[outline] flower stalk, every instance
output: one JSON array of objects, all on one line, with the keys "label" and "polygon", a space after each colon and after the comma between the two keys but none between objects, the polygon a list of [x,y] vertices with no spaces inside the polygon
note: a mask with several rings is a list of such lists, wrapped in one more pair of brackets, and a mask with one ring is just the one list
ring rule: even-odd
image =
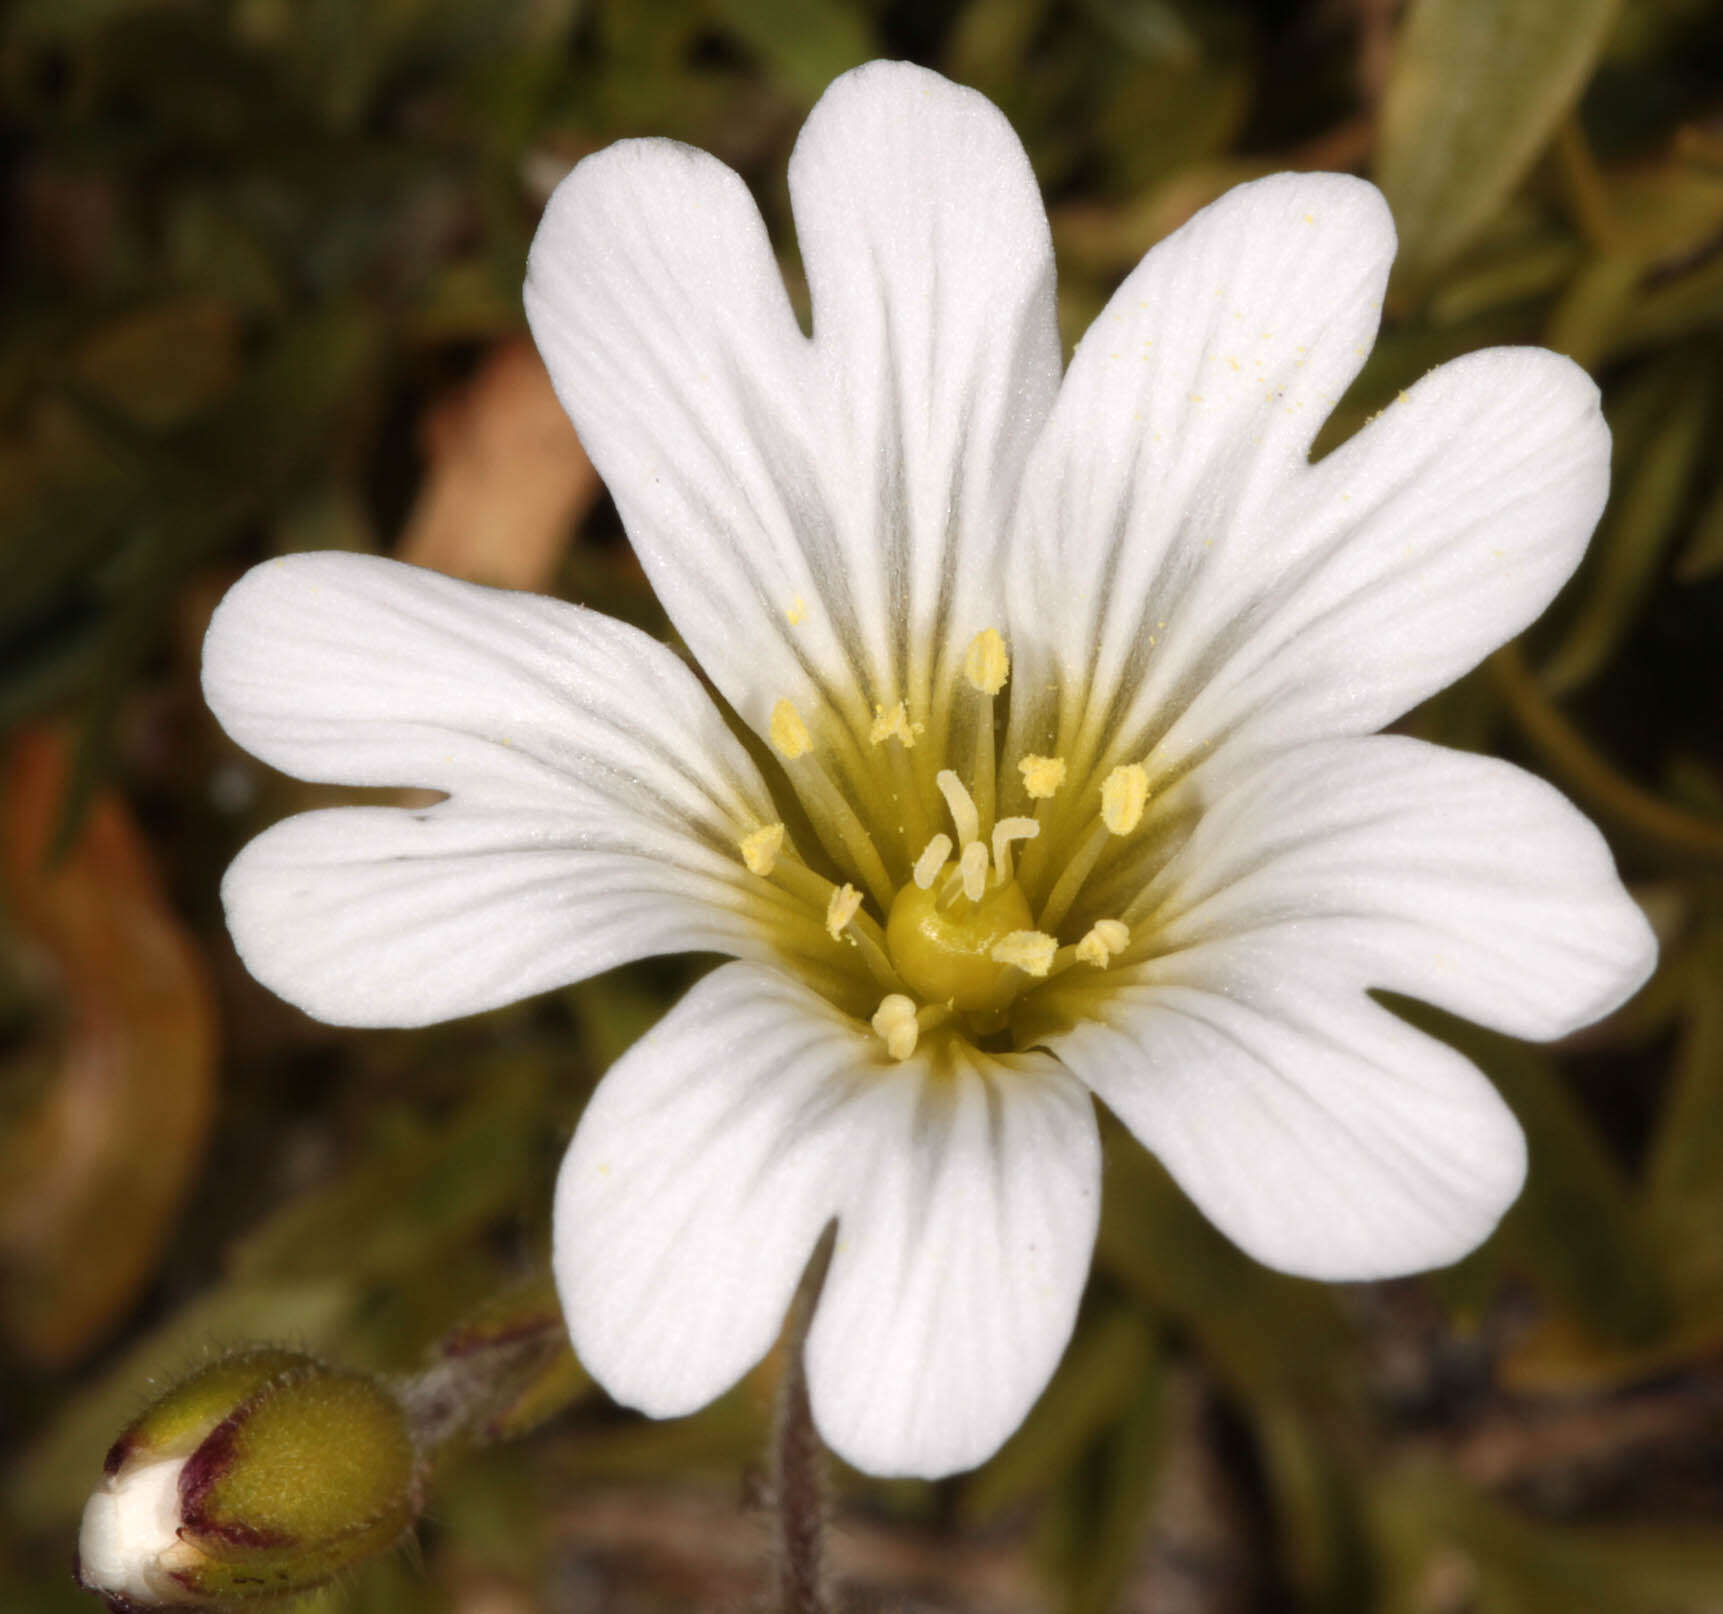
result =
[{"label": "flower stalk", "polygon": [[784,1363],[779,1388],[772,1447],[772,1495],[775,1512],[776,1602],[782,1614],[827,1614],[823,1559],[823,1533],[826,1508],[823,1449],[813,1421],[805,1362],[806,1339],[835,1241],[835,1228],[828,1229],[812,1257],[788,1317],[783,1343]]}]

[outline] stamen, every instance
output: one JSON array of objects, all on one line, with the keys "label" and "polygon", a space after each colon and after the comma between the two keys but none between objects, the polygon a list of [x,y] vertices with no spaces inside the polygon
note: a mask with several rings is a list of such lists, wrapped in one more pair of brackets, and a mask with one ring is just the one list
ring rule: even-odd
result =
[{"label": "stamen", "polygon": [[972,841],[964,847],[960,859],[960,871],[964,895],[972,902],[979,902],[986,892],[988,865],[988,854],[986,846],[979,841]]},{"label": "stamen", "polygon": [[957,832],[959,845],[966,848],[972,843],[978,841],[980,832],[979,816],[973,800],[955,773],[948,768],[936,774],[936,783],[948,806]]},{"label": "stamen", "polygon": [[996,749],[993,700],[1009,678],[1010,664],[1004,641],[997,629],[990,627],[975,635],[966,651],[964,669],[967,682],[984,699],[982,709],[977,713],[974,736],[974,756],[971,774],[973,797],[978,809],[979,835],[991,824],[996,806]]},{"label": "stamen", "polygon": [[964,668],[966,679],[975,690],[990,696],[996,695],[1008,680],[1010,665],[1004,641],[998,631],[990,627],[975,635],[966,652]]},{"label": "stamen", "polygon": [[782,822],[776,822],[758,829],[743,837],[739,844],[744,863],[751,873],[763,877],[771,874],[784,842],[786,829]]},{"label": "stamen", "polygon": [[1088,835],[1060,874],[1039,915],[1040,924],[1049,929],[1055,929],[1064,917],[1098,859],[1112,832],[1104,822],[1096,822],[1091,827]]},{"label": "stamen", "polygon": [[769,740],[786,761],[800,763],[794,776],[797,790],[828,849],[838,855],[832,843],[834,837],[851,859],[851,867],[868,884],[879,904],[888,910],[896,888],[868,831],[843,793],[811,753],[813,740],[794,703],[784,697],[774,705],[769,726]]},{"label": "stamen", "polygon": [[996,962],[1014,966],[1033,976],[1046,977],[1059,947],[1056,938],[1042,931],[1027,930],[1009,933],[994,944],[988,956]]},{"label": "stamen", "polygon": [[1030,754],[1019,760],[1018,765],[1028,795],[1034,800],[1047,800],[1053,797],[1065,781],[1068,766],[1063,758]]},{"label": "stamen", "polygon": [[1139,824],[1148,800],[1149,782],[1147,771],[1141,764],[1127,764],[1114,768],[1102,784],[1102,819],[1110,833],[1117,836],[1129,835]]},{"label": "stamen", "polygon": [[828,904],[825,923],[827,931],[834,941],[841,939],[846,928],[855,917],[861,905],[862,893],[852,885],[846,883],[833,894]]},{"label": "stamen", "polygon": [[1024,817],[1009,817],[999,821],[994,827],[991,838],[997,879],[1001,885],[1012,878],[1011,842],[1032,839],[1040,833],[1040,826],[1035,819]]},{"label": "stamen", "polygon": [[871,1021],[872,1027],[885,1043],[890,1057],[899,1061],[907,1060],[915,1051],[920,1031],[915,1003],[907,996],[894,992],[883,998]]},{"label": "stamen", "polygon": [[1078,961],[1102,969],[1109,967],[1112,957],[1123,952],[1130,942],[1130,929],[1119,920],[1104,919],[1097,922],[1076,945],[1075,956]]},{"label": "stamen", "polygon": [[915,746],[916,728],[911,724],[905,704],[900,701],[889,709],[876,704],[875,715],[869,734],[870,742],[875,745],[883,744],[888,738],[897,737],[906,749]]},{"label": "stamen", "polygon": [[951,853],[953,844],[950,836],[940,833],[931,839],[916,860],[912,872],[914,883],[919,889],[929,890]]},{"label": "stamen", "polygon": [[807,753],[812,743],[810,734],[794,705],[788,698],[782,698],[775,705],[770,718],[769,735],[772,744],[787,760],[795,760]]}]

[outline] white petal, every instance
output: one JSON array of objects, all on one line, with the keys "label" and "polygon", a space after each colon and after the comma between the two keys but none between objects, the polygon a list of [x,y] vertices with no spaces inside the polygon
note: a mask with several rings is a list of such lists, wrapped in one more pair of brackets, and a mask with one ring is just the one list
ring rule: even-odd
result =
[{"label": "white petal", "polygon": [[675,623],[721,690],[760,733],[779,697],[837,712],[864,741],[874,704],[916,697],[928,683],[925,624],[952,621],[956,655],[965,633],[998,617],[994,556],[1023,454],[1049,405],[1058,370],[1048,231],[1027,161],[1002,117],[981,98],[918,68],[880,63],[837,80],[815,110],[798,144],[790,182],[814,299],[814,341],[804,340],[790,311],[761,221],[740,179],[713,159],[666,142],[626,142],[584,161],[554,195],[533,248],[527,290],[528,317],[561,394]]},{"label": "white petal", "polygon": [[868,1118],[852,1142],[855,1184],[807,1346],[815,1422],[834,1451],[865,1471],[932,1478],[976,1465],[991,1455],[1020,1422],[1048,1380],[1068,1340],[1088,1269],[1098,1214],[1100,1164],[1097,1129],[1088,1094],[1050,1059],[1035,1053],[994,1058],[971,1051],[966,1061],[930,1073],[906,1062],[860,1097]]},{"label": "white petal", "polygon": [[[874,664],[890,664],[901,639],[911,657],[905,694],[918,715],[951,678],[973,631],[1002,625],[998,557],[1028,449],[1045,422],[1061,377],[1051,238],[1036,181],[1020,142],[1001,113],[983,96],[909,63],[876,62],[842,77],[822,97],[801,133],[790,167],[790,190],[812,299],[814,343],[835,404],[840,453],[833,466],[833,506],[852,572],[857,629]],[[948,665],[914,658],[935,645]]]},{"label": "white petal", "polygon": [[646,953],[709,947],[758,953],[766,944],[764,885],[745,873],[736,849],[740,836],[777,816],[753,766],[693,677],[665,648],[625,625],[557,601],[478,587],[373,557],[329,553],[289,557],[254,569],[222,601],[206,638],[203,687],[213,711],[238,743],[282,770],[323,782],[439,788],[451,798],[429,809],[343,808],[291,818],[250,843],[223,883],[230,926],[248,968],[279,994],[325,1020],[362,1025],[415,1025],[499,1005]]},{"label": "white petal", "polygon": [[[1271,568],[1260,578],[1232,578],[1177,623],[1177,638],[1139,698],[1188,708],[1163,742],[1163,756],[1183,757],[1224,735],[1251,749],[1274,748],[1300,738],[1374,731],[1453,680],[1538,617],[1576,567],[1608,495],[1609,439],[1593,381],[1573,362],[1538,348],[1503,348],[1466,355],[1433,371],[1342,448],[1293,479],[1277,509]],[[1193,682],[1200,667],[1204,681],[1193,697],[1172,694],[1181,679]]]},{"label": "white petal", "polygon": [[531,249],[524,299],[533,334],[582,442],[614,497],[630,538],[672,620],[725,695],[762,733],[776,698],[807,699],[823,687],[840,703],[855,680],[848,654],[821,605],[823,589],[841,599],[846,579],[831,561],[831,518],[822,481],[826,423],[808,343],[796,323],[759,213],[740,177],[714,158],[667,140],[622,141],[582,161],[553,194]]},{"label": "white petal", "polygon": [[1275,1268],[1328,1281],[1383,1278],[1451,1263],[1487,1237],[1524,1182],[1524,1142],[1516,1122],[1493,1088],[1466,1059],[1311,967],[1291,937],[1233,942],[1163,958],[1086,997],[1084,1018],[1053,1041],[1058,1056],[1111,1107],[1214,1223],[1247,1253]]},{"label": "white petal", "polygon": [[778,1335],[785,1310],[823,1226],[839,1211],[849,1170],[847,1112],[858,1084],[874,1078],[884,1049],[822,1000],[772,971],[729,964],[705,978],[605,1076],[588,1105],[561,1169],[554,1206],[554,1269],[576,1353],[614,1399],[661,1418],[693,1411],[726,1389],[763,1356]]},{"label": "white petal", "polygon": [[1061,690],[1062,711],[1024,710],[1028,735],[1072,745],[1090,687],[1104,697],[1135,673],[1211,566],[1252,567],[1274,532],[1274,495],[1300,465],[1323,418],[1359,368],[1373,338],[1395,239],[1388,209],[1374,187],[1346,176],[1284,174],[1235,188],[1147,254],[1079,344],[1046,431],[1032,454],[1012,544],[1011,602],[1015,648],[1024,658],[1016,686]]},{"label": "white petal", "polygon": [[1131,919],[1167,954],[1229,937],[1279,938],[1290,951],[1318,956],[1335,981],[1410,995],[1512,1035],[1542,1040],[1562,1036],[1612,1010],[1648,978],[1656,945],[1644,916],[1620,884],[1608,847],[1596,829],[1551,786],[1510,764],[1389,735],[1319,743],[1284,754],[1234,781],[1198,779],[1212,797],[1189,839],[1144,893]]},{"label": "white petal", "polygon": [[691,1410],[725,1389],[766,1352],[820,1229],[835,1215],[840,1234],[807,1349],[815,1422],[838,1455],[873,1472],[936,1475],[980,1462],[1012,1431],[1047,1380],[1069,1335],[1093,1244],[1099,1176],[1098,1142],[1087,1094],[1042,1054],[932,1068],[923,1058],[891,1063],[878,1039],[785,976],[735,964],[711,975],[603,1081],[580,1125],[558,1184],[555,1267],[577,1353],[615,1398],[660,1416]]},{"label": "white petal", "polygon": [[1577,563],[1607,494],[1608,442],[1593,384],[1573,363],[1537,349],[1501,349],[1470,355],[1434,371],[1348,444],[1313,467],[1304,460],[1312,436],[1368,349],[1393,241],[1385,207],[1372,187],[1340,176],[1282,176],[1236,189],[1150,253],[1084,340],[1026,476],[1010,574],[1020,690],[1045,693],[1014,708],[1014,748],[1066,754],[1080,774],[1145,754],[1163,779],[1224,743],[1239,751],[1377,729],[1457,676],[1536,618]]}]

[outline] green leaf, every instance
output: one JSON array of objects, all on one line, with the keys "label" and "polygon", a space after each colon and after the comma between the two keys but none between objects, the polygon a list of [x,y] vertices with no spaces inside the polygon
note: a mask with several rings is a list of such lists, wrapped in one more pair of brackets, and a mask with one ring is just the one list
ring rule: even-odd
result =
[{"label": "green leaf", "polygon": [[1712,914],[1686,964],[1688,987],[1686,1022],[1670,1075],[1670,1082],[1648,1153],[1645,1173],[1647,1215],[1664,1239],[1676,1277],[1689,1301],[1702,1301],[1707,1315],[1716,1317],[1723,1302],[1723,1001],[1716,984],[1723,976],[1723,915]]},{"label": "green leaf", "polygon": [[1682,583],[1696,583],[1711,577],[1723,570],[1723,480],[1719,480],[1712,490],[1710,496],[1694,526],[1691,535],[1676,559],[1673,575]]},{"label": "green leaf", "polygon": [[1056,1505],[1037,1547],[1051,1579],[1067,1590],[1062,1605],[1067,1614],[1106,1614],[1118,1606],[1119,1594],[1143,1546],[1151,1506],[1166,1447],[1166,1383],[1160,1374],[1141,1378],[1116,1421],[1078,1464],[1066,1470]]},{"label": "green leaf", "polygon": [[1453,258],[1479,234],[1534,162],[1557,124],[1577,99],[1593,68],[1615,14],[1615,0],[1574,0],[1555,6],[1545,0],[1414,0],[1401,32],[1382,107],[1376,178],[1392,206],[1400,238],[1399,273],[1417,282]]},{"label": "green leaf", "polygon": [[1107,1166],[1096,1262],[1159,1311],[1176,1320],[1199,1342],[1209,1366],[1236,1392],[1255,1400],[1290,1400],[1344,1422],[1358,1381],[1353,1340],[1329,1287],[1273,1272],[1250,1260],[1204,1219],[1157,1162],[1133,1139],[1109,1122],[1105,1131]]},{"label": "green leaf", "polygon": [[1649,434],[1639,452],[1627,433],[1617,445],[1615,499],[1602,524],[1582,606],[1541,671],[1543,684],[1554,696],[1566,695],[1586,685],[1605,669],[1637,621],[1679,527],[1709,440],[1714,388],[1709,365],[1694,370],[1680,354],[1644,378],[1644,399],[1651,416]]},{"label": "green leaf", "polygon": [[1081,1328],[1054,1378],[1021,1427],[1000,1452],[963,1487],[963,1512],[978,1522],[988,1522],[1012,1506],[1049,1488],[1140,1397],[1144,1384],[1159,1373],[1155,1335],[1138,1313],[1120,1310],[1104,1315]]},{"label": "green leaf", "polygon": [[717,13],[736,33],[765,59],[784,88],[809,105],[816,100],[833,78],[879,54],[868,22],[858,10],[844,0],[712,0]]},{"label": "green leaf", "polygon": [[1548,1295],[1568,1308],[1589,1332],[1604,1342],[1640,1345],[1660,1337],[1673,1321],[1671,1298],[1657,1253],[1623,1175],[1547,1052],[1483,1030],[1432,1009],[1383,995],[1395,1012],[1470,1057],[1497,1086],[1527,1133],[1529,1173],[1521,1197],[1505,1218],[1500,1233],[1517,1260]]},{"label": "green leaf", "polygon": [[[1690,1525],[1640,1525],[1579,1528],[1546,1524],[1519,1516],[1431,1463],[1408,1463],[1380,1477],[1369,1493],[1387,1581],[1385,1595],[1373,1604],[1383,1614],[1422,1614],[1434,1608],[1474,1609],[1491,1614],[1573,1614],[1593,1610],[1616,1614],[1663,1614],[1713,1608],[1723,1594],[1723,1540],[1709,1519]],[[1438,1602],[1433,1589],[1446,1584],[1456,1589]]]}]

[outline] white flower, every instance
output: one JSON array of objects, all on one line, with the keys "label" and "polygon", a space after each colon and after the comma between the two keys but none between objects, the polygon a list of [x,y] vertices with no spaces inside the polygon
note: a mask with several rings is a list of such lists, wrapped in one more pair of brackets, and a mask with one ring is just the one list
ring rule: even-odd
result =
[{"label": "white flower", "polygon": [[223,603],[208,638],[206,691],[230,734],[273,765],[315,780],[445,790],[432,809],[346,808],[289,819],[245,849],[224,888],[234,937],[255,974],[315,1016],[356,1025],[415,1025],[495,1006],[651,953],[730,954],[601,1083],[567,1156],[555,1205],[556,1267],[576,1348],[617,1399],[663,1417],[703,1405],[765,1353],[819,1232],[835,1216],[840,1237],[807,1347],[815,1419],[838,1453],[871,1471],[935,1476],[982,1461],[1022,1419],[1068,1339],[1097,1224],[1097,1094],[1238,1245],[1276,1268],[1344,1280],[1449,1263],[1486,1237],[1523,1180],[1520,1130],[1479,1072],[1366,995],[1387,988],[1521,1037],[1554,1038],[1612,1009],[1646,977],[1654,946],[1597,833],[1551,788],[1504,763],[1374,733],[1533,621],[1573,569],[1606,496],[1608,444],[1592,384],[1567,360],[1529,348],[1484,351],[1435,371],[1339,451],[1309,464],[1311,437],[1371,346],[1394,237],[1379,193],[1348,176],[1285,175],[1237,188],[1148,254],[1060,373],[1049,232],[1023,150],[985,99],[911,66],[875,63],[836,82],[807,121],[789,175],[815,334],[803,336],[747,189],[712,157],[659,139],[622,143],[584,161],[553,197],[532,254],[526,304],[543,354],[662,601],[737,727],[668,649],[603,616],[345,554],[299,555],[258,568]]}]

